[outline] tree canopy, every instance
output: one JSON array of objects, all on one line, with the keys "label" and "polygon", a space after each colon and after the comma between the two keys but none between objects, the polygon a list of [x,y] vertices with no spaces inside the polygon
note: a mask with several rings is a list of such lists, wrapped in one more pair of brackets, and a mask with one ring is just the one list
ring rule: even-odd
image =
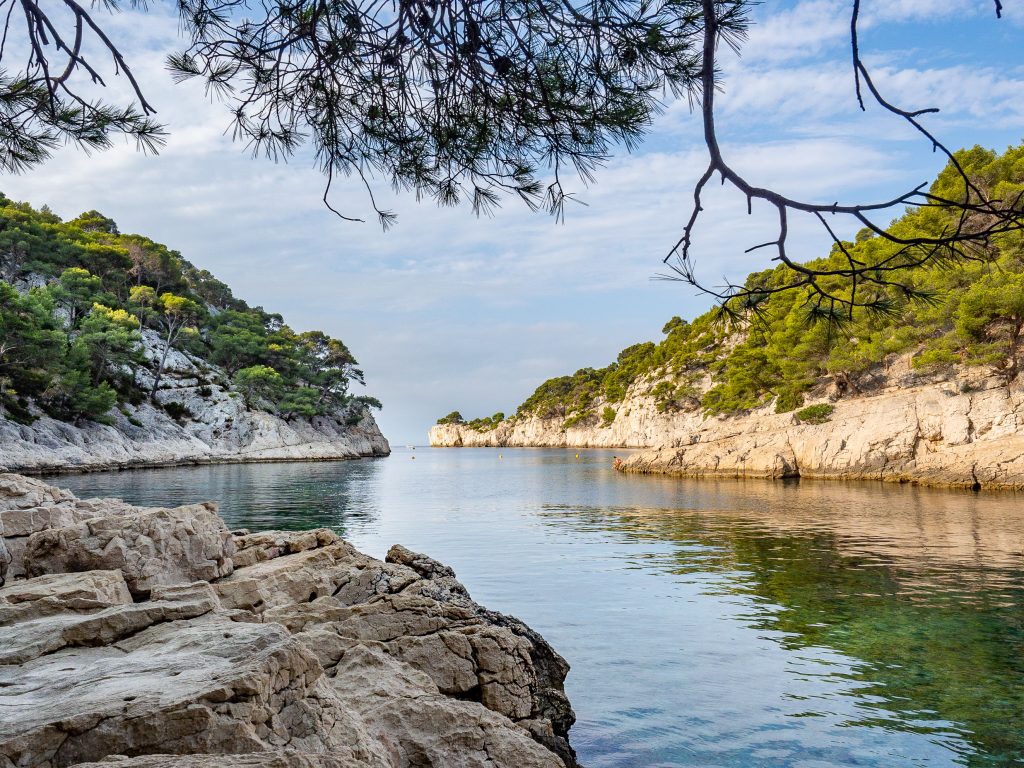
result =
[{"label": "tree canopy", "polygon": [[[121,234],[114,222],[93,210],[65,223],[49,211],[37,211],[0,195],[0,252],[7,255],[0,268],[0,416],[31,422],[40,410],[62,420],[105,420],[113,406],[140,403],[149,397],[157,404],[166,363],[172,348],[189,353],[208,371],[202,385],[209,394],[214,386],[238,390],[251,406],[299,419],[325,415],[357,418],[369,408],[381,406],[375,398],[349,394],[350,383],[363,383],[363,374],[347,345],[319,331],[295,332],[277,315],[247,305],[207,271],[197,269],[176,252],[141,236]],[[143,333],[155,359],[147,360],[143,352]]]},{"label": "tree canopy", "polygon": [[[616,149],[636,146],[669,94],[698,106],[710,160],[694,191],[692,210],[678,241],[665,258],[669,276],[704,288],[695,277],[692,235],[699,223],[705,186],[716,176],[754,204],[769,206],[778,219],[777,231],[750,250],[769,248],[790,277],[769,287],[733,285],[707,290],[724,303],[738,295],[754,303],[768,291],[812,290],[812,311],[831,317],[875,304],[876,288],[906,287],[904,272],[927,263],[960,264],[985,257],[995,236],[1024,227],[1021,197],[1003,197],[975,182],[925,122],[932,109],[906,110],[883,94],[860,53],[860,0],[850,0],[851,75],[861,107],[870,100],[918,132],[929,148],[946,154],[957,182],[942,196],[919,185],[887,200],[843,203],[793,199],[743,176],[731,166],[716,136],[715,91],[722,88],[719,47],[741,49],[749,23],[750,0],[487,0],[385,0],[369,3],[320,0],[266,0],[256,5],[234,0],[179,0],[183,47],[167,59],[175,79],[201,79],[212,96],[230,107],[232,136],[256,155],[285,160],[307,144],[326,177],[325,204],[337,175],[361,180],[385,228],[395,216],[376,203],[374,182],[449,206],[467,201],[477,213],[488,212],[507,195],[560,216],[572,192],[562,184],[567,171],[587,182]],[[0,167],[17,172],[44,160],[61,141],[103,149],[118,132],[134,138],[142,150],[157,151],[164,136],[130,64],[94,12],[72,0],[44,3],[8,0],[0,58],[23,55],[25,63],[0,77]],[[812,216],[830,234],[845,258],[824,272],[789,253],[790,218]],[[948,230],[925,237],[892,232],[886,221],[909,205],[956,212]],[[837,233],[845,220],[899,246],[886,264],[865,265],[846,249]],[[109,73],[126,77],[131,99],[115,107],[91,97]],[[818,278],[837,276],[853,290],[829,292]],[[104,2],[98,8],[115,11],[119,4]],[[85,214],[89,227],[105,225]],[[133,269],[145,261],[136,254]]]}]

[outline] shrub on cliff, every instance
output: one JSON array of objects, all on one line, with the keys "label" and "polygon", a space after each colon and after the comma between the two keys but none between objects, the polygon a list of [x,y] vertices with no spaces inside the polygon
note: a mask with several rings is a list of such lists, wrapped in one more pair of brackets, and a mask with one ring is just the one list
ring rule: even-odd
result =
[{"label": "shrub on cliff", "polygon": [[459,411],[452,411],[447,415],[437,420],[437,425],[461,425],[466,423],[464,419]]},{"label": "shrub on cliff", "polygon": [[797,411],[796,416],[801,423],[816,425],[823,424],[829,421],[834,411],[834,406],[830,404],[815,404]]},{"label": "shrub on cliff", "polygon": [[[783,266],[749,275],[744,285],[753,292],[727,306],[728,314],[714,309],[689,322],[675,316],[663,327],[663,340],[629,346],[607,368],[588,368],[546,381],[517,409],[517,415],[556,418],[575,424],[595,415],[602,402],[617,403],[631,390],[652,396],[659,411],[702,408],[708,414],[738,413],[775,401],[777,412],[799,409],[806,393],[828,378],[840,393],[855,393],[870,384],[871,376],[892,355],[912,352],[917,369],[936,370],[958,364],[988,366],[1012,380],[1019,375],[1024,319],[1024,237],[1015,231],[993,237],[987,249],[972,249],[972,258],[954,266],[934,262],[925,267],[904,266],[903,287],[868,283],[857,290],[872,293],[870,306],[851,310],[841,317],[816,310],[813,290],[779,290],[793,275]],[[1024,207],[1024,145],[1010,148],[1002,155],[977,147],[955,153],[963,170],[992,196]],[[839,270],[850,258],[884,270],[909,258],[897,245],[864,229],[851,241],[837,243],[828,256],[807,263],[817,271]],[[913,208],[891,226],[891,232],[937,237],[954,226],[950,212],[936,208]],[[931,195],[956,196],[959,177],[949,165],[931,186]],[[830,292],[842,294],[844,278],[823,276],[817,282]],[[701,394],[697,383],[710,374],[711,386]]]},{"label": "shrub on cliff", "polygon": [[[17,413],[22,420],[31,419],[29,400],[60,419],[102,419],[114,404],[137,404],[158,389],[171,348],[187,351],[203,370],[220,364],[253,406],[305,417],[347,413],[352,399],[349,389],[352,382],[363,383],[363,374],[346,344],[319,331],[295,332],[280,317],[236,299],[228,286],[184,260],[179,253],[139,235],[123,235],[113,221],[93,210],[65,223],[48,209],[38,210],[0,195],[0,343],[0,413]],[[143,390],[137,371],[143,364],[141,330],[149,329],[160,337],[148,392]],[[279,378],[271,397],[249,376],[237,377],[246,368],[275,371]],[[26,291],[13,287],[24,279],[38,286]],[[375,399],[364,400],[362,407],[380,407]]]}]

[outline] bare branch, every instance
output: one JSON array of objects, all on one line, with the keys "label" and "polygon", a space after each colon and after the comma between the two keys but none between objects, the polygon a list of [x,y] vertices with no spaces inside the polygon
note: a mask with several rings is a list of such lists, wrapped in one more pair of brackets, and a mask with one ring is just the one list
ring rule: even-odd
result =
[{"label": "bare branch", "polygon": [[[937,151],[944,154],[963,187],[959,196],[951,198],[934,194],[923,183],[887,201],[855,204],[822,204],[794,199],[753,184],[730,167],[723,156],[716,133],[714,104],[717,47],[724,38],[720,20],[734,12],[734,4],[723,0],[702,0],[703,28],[700,105],[705,141],[710,157],[709,165],[694,186],[694,205],[680,238],[663,260],[672,272],[658,277],[684,281],[717,298],[726,312],[754,310],[769,294],[804,289],[812,311],[831,317],[852,317],[854,308],[883,309],[889,301],[886,289],[911,297],[918,293],[908,282],[899,278],[910,269],[934,265],[950,265],[989,258],[993,239],[1006,233],[1024,230],[1024,215],[1020,196],[1011,201],[994,199],[965,170],[957,157],[919,119],[938,109],[906,110],[885,99],[860,55],[858,25],[861,0],[852,0],[850,36],[856,98],[862,110],[866,109],[865,92],[886,111],[909,123]],[[747,198],[749,215],[754,200],[760,200],[777,210],[778,232],[773,239],[748,248],[746,254],[770,246],[776,251],[773,260],[781,263],[792,276],[770,286],[726,284],[717,288],[705,287],[696,276],[693,260],[693,234],[703,209],[702,194],[710,178],[716,174]],[[808,265],[792,259],[786,248],[790,213],[811,215],[827,231],[843,261]],[[837,235],[829,219],[839,217],[854,221],[896,248],[891,254],[871,264],[854,258],[848,246]],[[876,217],[907,208],[940,210],[949,223],[945,230],[938,234],[900,233],[876,222]],[[865,286],[878,289],[865,294]],[[827,284],[822,278],[838,278]],[[997,17],[1002,8],[996,1]]]}]

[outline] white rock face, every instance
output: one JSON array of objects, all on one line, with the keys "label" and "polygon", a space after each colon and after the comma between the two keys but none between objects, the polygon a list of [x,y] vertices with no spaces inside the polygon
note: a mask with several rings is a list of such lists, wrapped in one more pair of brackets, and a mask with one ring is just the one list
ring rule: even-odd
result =
[{"label": "white rock face", "polygon": [[826,424],[802,424],[794,413],[775,414],[771,404],[739,417],[705,417],[699,410],[659,413],[652,398],[630,391],[610,427],[591,425],[564,429],[560,419],[506,421],[490,432],[477,432],[465,426],[439,425],[430,429],[430,444],[436,446],[597,447],[654,448],[626,458],[621,468],[628,472],[731,477],[796,477],[881,480],[962,487],[1024,489],[1024,384],[1019,379],[1008,386],[1005,381],[974,369],[961,371],[945,380],[929,380],[913,375],[904,359],[893,365],[879,385],[863,395],[830,400],[825,386],[813,393],[807,404],[830,403],[835,409]]},{"label": "white rock face", "polygon": [[362,554],[329,530],[227,534],[212,504],[151,511],[104,500],[84,501],[28,478],[0,474],[0,521],[9,515],[29,539],[25,562],[34,579],[9,579],[0,594],[0,768],[60,768],[82,764],[136,768],[424,768],[578,768],[566,735],[574,717],[562,687],[569,666],[542,638],[519,621],[478,606],[448,567],[396,545],[385,563]]},{"label": "white rock face", "polygon": [[[219,462],[346,459],[388,455],[390,447],[370,414],[350,426],[344,417],[284,420],[275,414],[247,409],[240,395],[215,382],[227,380],[223,372],[179,351],[171,349],[157,399],[160,404],[177,403],[193,415],[176,422],[163,408],[149,402],[110,411],[111,425],[94,423],[70,424],[42,415],[30,425],[23,425],[0,417],[0,464],[13,471],[34,472],[156,466]],[[162,348],[151,331],[144,331],[145,351],[150,359]],[[144,367],[136,374],[142,387],[152,383],[151,374]]]},{"label": "white rock face", "polygon": [[132,595],[148,595],[155,586],[217,580],[232,573],[235,544],[213,502],[168,509],[141,510],[134,513],[93,518],[73,525],[40,531],[29,536],[23,558],[27,576],[97,570],[120,570]]}]

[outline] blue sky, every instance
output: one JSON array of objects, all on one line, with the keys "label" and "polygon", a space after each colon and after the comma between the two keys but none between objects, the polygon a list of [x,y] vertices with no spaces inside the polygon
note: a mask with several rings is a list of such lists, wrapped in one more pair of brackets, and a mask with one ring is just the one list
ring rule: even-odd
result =
[{"label": "blue sky", "polygon": [[[280,313],[297,329],[320,328],[345,340],[367,371],[367,390],[385,402],[378,421],[393,443],[422,443],[435,418],[457,408],[468,417],[513,410],[542,380],[587,366],[605,366],[625,345],[659,337],[662,324],[674,314],[692,318],[710,305],[689,286],[652,280],[688,215],[692,184],[706,163],[698,122],[685,103],[670,104],[639,152],[617,155],[589,189],[578,186],[585,206],[569,207],[564,225],[510,201],[492,218],[476,219],[468,209],[443,210],[402,197],[382,200],[401,216],[393,231],[339,221],[320,202],[323,180],[305,161],[281,165],[250,158],[223,133],[228,121],[222,106],[210,104],[195,85],[173,86],[162,66],[165,53],[175,47],[176,22],[157,7],[148,14],[125,13],[115,20],[145,90],[172,131],[167,148],[158,158],[142,156],[126,145],[88,158],[68,149],[40,169],[1,181],[4,193],[71,217],[93,207],[114,218],[125,232],[142,232],[179,250],[195,264],[210,269],[249,302]],[[725,57],[718,125],[729,161],[757,184],[824,201],[887,198],[934,176],[942,163],[923,141],[877,108],[861,114],[854,102],[848,43],[848,2],[827,0],[760,4],[743,55]],[[1000,149],[1024,139],[1024,12],[1017,0],[1009,0],[1001,22],[987,0],[864,0],[861,47],[887,96],[908,107],[940,106],[928,123],[951,147],[978,144]],[[699,273],[712,283],[766,266],[765,251],[744,256],[744,248],[771,238],[770,221],[759,212],[747,217],[744,200],[717,189],[709,198],[696,242]],[[791,252],[810,259],[827,251],[828,243],[814,227],[796,224]],[[335,201],[347,214],[369,214],[361,189],[340,183]]]}]

